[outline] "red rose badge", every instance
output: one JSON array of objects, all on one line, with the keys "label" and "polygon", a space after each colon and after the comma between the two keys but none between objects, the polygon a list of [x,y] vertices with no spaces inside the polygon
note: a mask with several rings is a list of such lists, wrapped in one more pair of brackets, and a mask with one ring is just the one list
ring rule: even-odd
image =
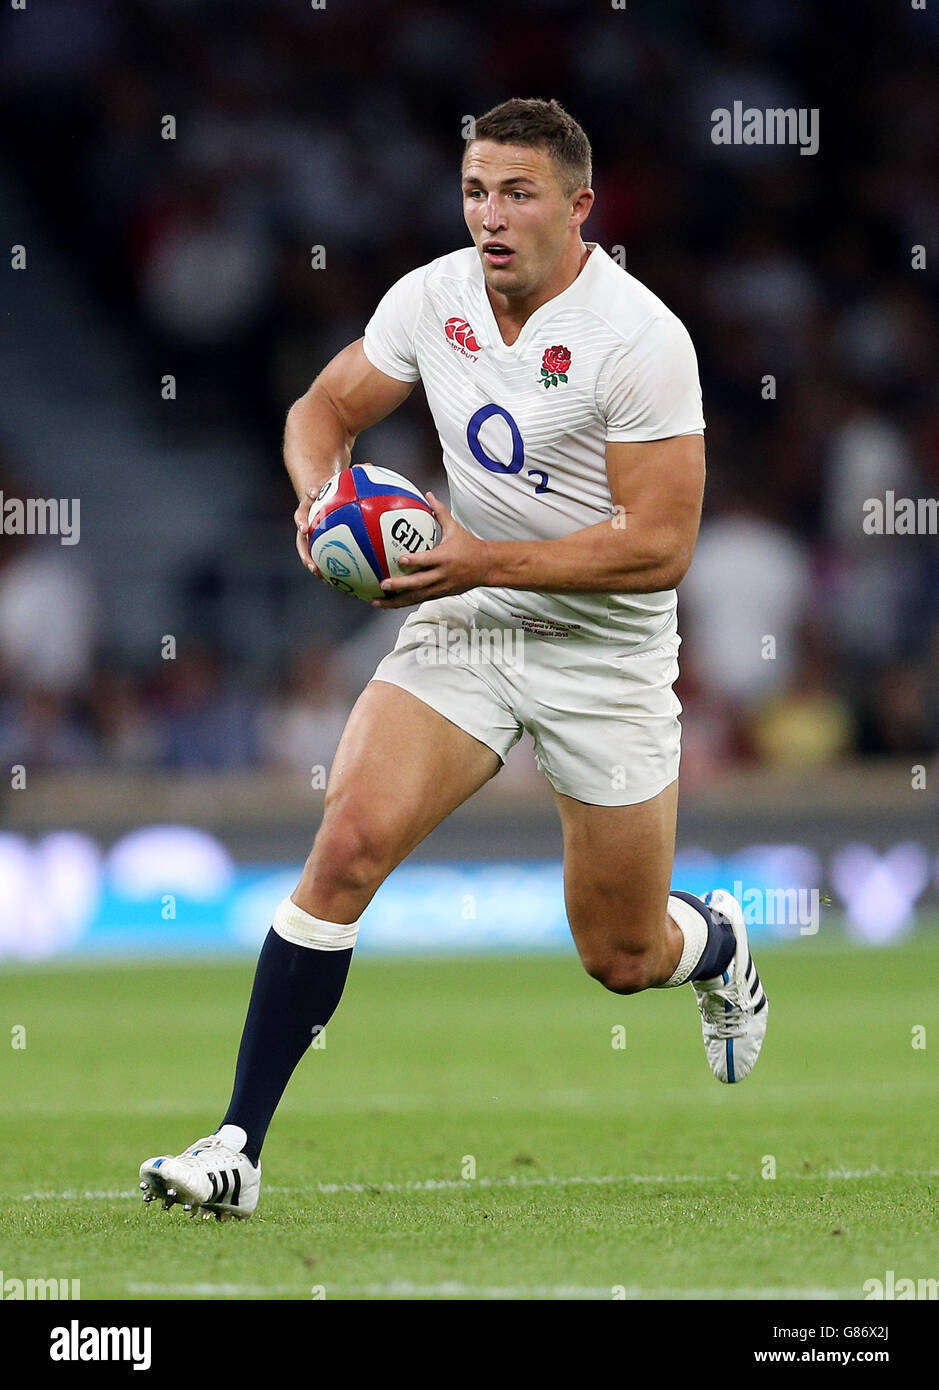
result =
[{"label": "red rose badge", "polygon": [[541,383],[547,389],[553,386],[558,386],[559,382],[567,383],[568,378],[567,374],[571,364],[571,354],[566,347],[558,345],[551,347],[544,352],[541,370]]}]

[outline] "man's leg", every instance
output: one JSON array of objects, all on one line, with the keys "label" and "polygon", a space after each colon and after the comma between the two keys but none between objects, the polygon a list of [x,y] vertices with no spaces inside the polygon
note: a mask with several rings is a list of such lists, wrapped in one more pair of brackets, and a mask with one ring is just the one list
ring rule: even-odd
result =
[{"label": "man's leg", "polygon": [[341,997],[351,958],[357,920],[385,878],[441,821],[496,773],[502,762],[494,751],[408,692],[386,681],[370,682],[349,717],[332,766],[326,795],[324,818],[297,888],[279,910],[261,953],[238,1059],[233,1095],[223,1123],[226,1139],[256,1162],[271,1118],[294,1068],[318,1032],[327,1024]]},{"label": "man's leg", "polygon": [[701,1019],[705,1050],[711,1070],[720,1081],[733,1083],[744,1079],[753,1068],[761,1050],[768,1013],[766,997],[750,953],[742,909],[732,895],[717,889],[702,900],[689,893],[668,890],[674,849],[678,780],[655,797],[637,804],[611,807],[589,804],[555,792],[563,826],[565,850],[565,895],[572,933],[586,970],[614,993],[630,994],[649,988],[693,984]]},{"label": "man's leg", "polygon": [[586,971],[613,992],[625,994],[719,974],[734,954],[734,933],[721,921],[715,921],[704,904],[689,894],[668,894],[674,853],[678,780],[656,796],[636,804],[621,806],[594,806],[555,792],[564,834],[565,894],[571,930]]},{"label": "man's leg", "polygon": [[322,824],[292,900],[307,912],[339,922],[356,921],[385,878],[428,834],[502,767],[498,754],[406,690],[388,682],[372,680],[349,715],[330,773]]},{"label": "man's leg", "polygon": [[613,992],[627,994],[664,983],[673,974],[683,951],[683,935],[666,910],[674,850],[678,789],[677,781],[656,796],[639,804],[609,807],[588,804],[555,792],[563,829],[565,899],[571,931],[585,970]]}]

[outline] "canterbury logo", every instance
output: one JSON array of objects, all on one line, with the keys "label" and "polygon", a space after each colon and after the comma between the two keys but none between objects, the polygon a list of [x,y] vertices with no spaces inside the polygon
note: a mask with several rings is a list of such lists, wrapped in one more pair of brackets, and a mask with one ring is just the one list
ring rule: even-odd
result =
[{"label": "canterbury logo", "polygon": [[481,350],[481,346],[475,337],[470,324],[464,319],[457,317],[448,319],[445,325],[446,336],[455,347],[464,349],[466,353],[476,354]]}]

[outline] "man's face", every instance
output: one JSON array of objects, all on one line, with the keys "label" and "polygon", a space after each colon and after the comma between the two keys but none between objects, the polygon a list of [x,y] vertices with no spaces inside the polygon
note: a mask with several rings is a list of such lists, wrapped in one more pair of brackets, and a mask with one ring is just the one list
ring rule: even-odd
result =
[{"label": "man's face", "polygon": [[537,292],[551,278],[569,244],[570,230],[584,219],[572,221],[572,205],[577,196],[564,193],[556,166],[546,150],[480,140],[471,142],[464,160],[462,175],[464,218],[481,258],[486,282],[492,290],[511,297],[525,298]]}]

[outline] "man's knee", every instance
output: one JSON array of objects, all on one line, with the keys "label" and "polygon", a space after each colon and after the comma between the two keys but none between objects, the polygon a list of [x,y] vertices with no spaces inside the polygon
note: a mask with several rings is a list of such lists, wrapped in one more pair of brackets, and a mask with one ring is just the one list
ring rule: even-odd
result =
[{"label": "man's knee", "polygon": [[361,891],[378,887],[392,867],[389,858],[387,837],[379,834],[363,815],[354,815],[342,809],[327,815],[317,835],[303,875],[312,875],[322,884],[328,883],[335,891]]},{"label": "man's knee", "polygon": [[611,992],[622,995],[634,994],[651,987],[655,982],[655,961],[651,952],[645,951],[608,950],[601,953],[583,956],[583,963],[587,973]]}]

